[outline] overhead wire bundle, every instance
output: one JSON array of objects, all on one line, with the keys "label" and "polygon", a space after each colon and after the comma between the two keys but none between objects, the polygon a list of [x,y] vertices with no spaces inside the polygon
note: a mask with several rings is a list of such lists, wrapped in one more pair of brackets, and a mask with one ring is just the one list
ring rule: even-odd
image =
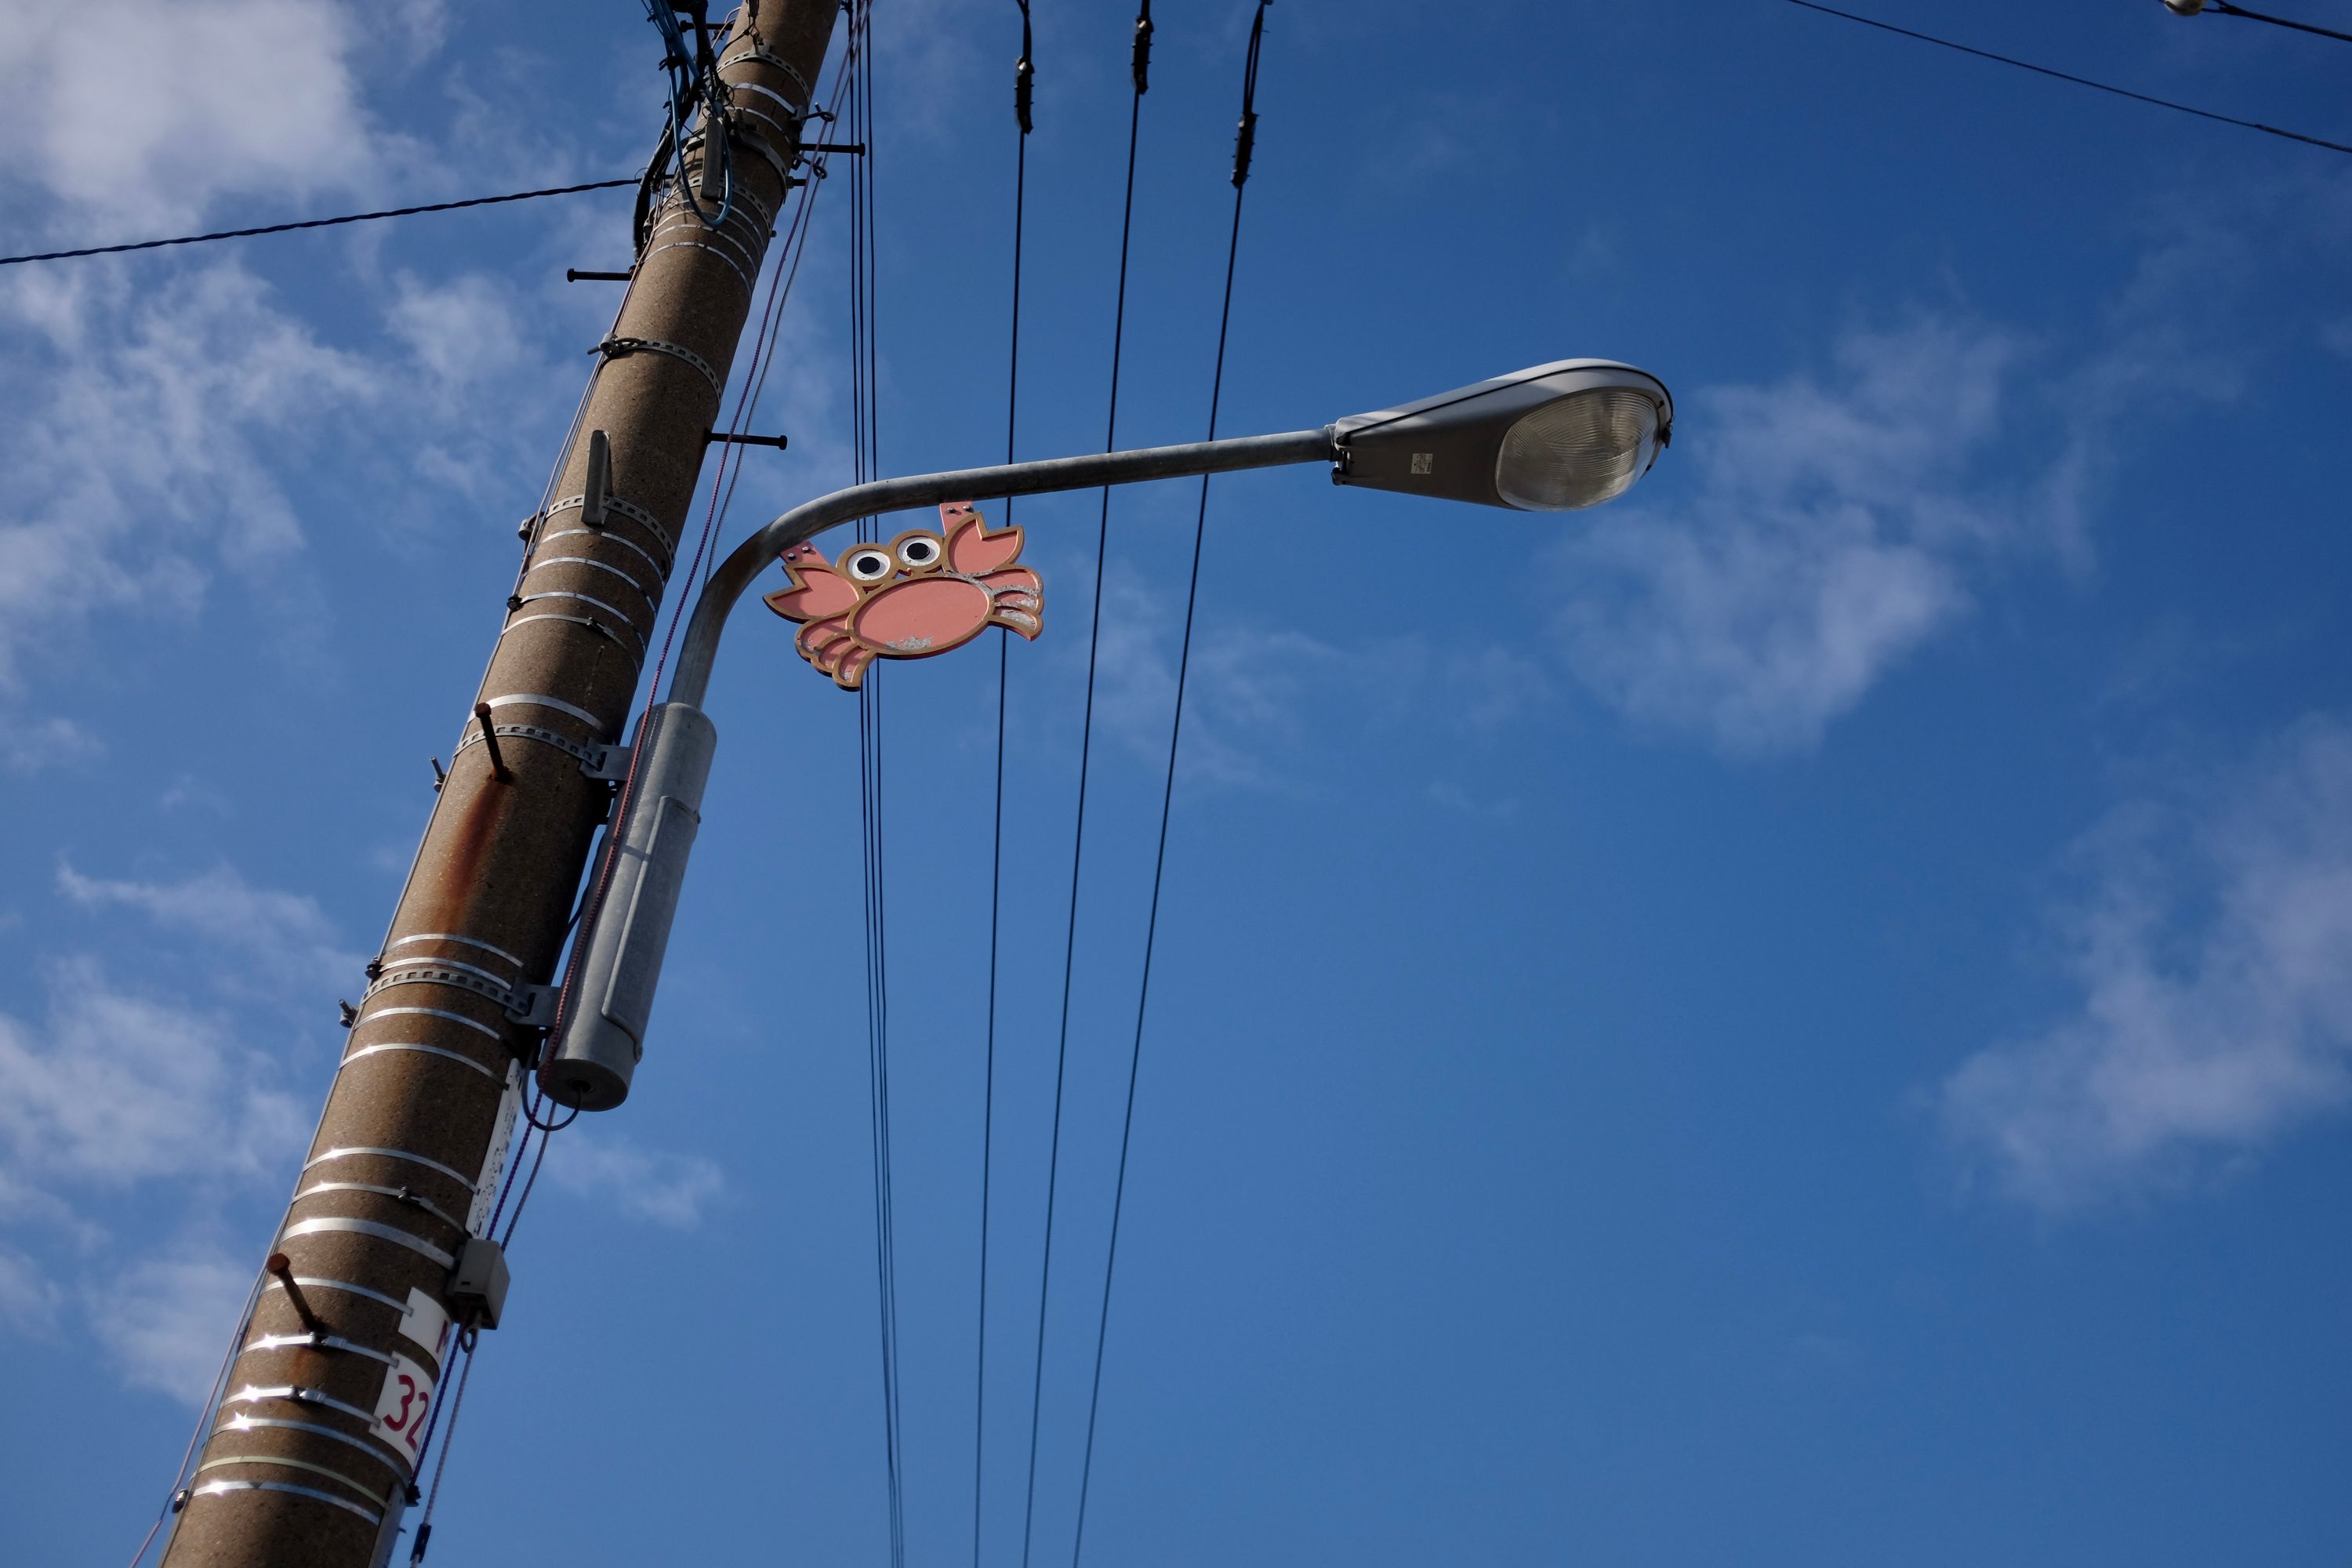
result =
[{"label": "overhead wire bundle", "polygon": [[[1066,1070],[1070,1013],[1085,834],[1111,488],[1106,484],[1101,492],[1089,629],[1062,990],[1058,1025],[1043,1248],[1039,1272],[1037,1321],[1023,1539],[1023,1564],[1026,1568],[1032,1555],[1043,1380]],[[1145,66],[1150,35],[1148,0],[1138,26],[1113,330],[1105,451],[1115,450],[1141,104],[1149,85]]]},{"label": "overhead wire bundle", "polygon": [[[876,1228],[877,1298],[880,1342],[889,1555],[895,1568],[905,1563],[905,1514],[889,1072],[887,943],[882,682],[878,669],[867,669],[858,691],[859,773],[870,1121]],[[860,484],[878,476],[878,360],[875,184],[875,78],[870,0],[856,0],[849,9],[849,82],[845,109],[852,139],[865,153],[851,164],[849,305],[854,478]]]},{"label": "overhead wire bundle", "polygon": [[[1003,882],[1003,784],[1010,639],[999,637],[992,816],[990,926],[984,1057],[976,1349],[972,1501],[972,1556],[974,1568],[979,1568],[982,1547],[988,1291],[992,1157],[993,1101]],[[1033,43],[1029,0],[1016,0],[1022,17],[1022,47],[1015,67],[1014,115],[1017,131],[1013,199],[1005,461],[1014,461],[1018,405],[1020,313],[1025,205],[1026,145],[1034,128],[1034,86]],[[1006,525],[1013,521],[1013,499],[1004,501]]]},{"label": "overhead wire bundle", "polygon": [[[728,103],[709,37],[707,0],[687,0],[683,8],[668,0],[644,0],[648,18],[654,22],[665,46],[663,66],[667,86],[668,122],[654,160],[656,166],[674,158],[682,194],[704,222],[713,227],[723,226],[731,213],[734,189],[730,138],[709,132],[724,122]],[[700,192],[688,176],[687,156],[695,135],[688,129],[698,112],[703,123]],[[695,35],[690,47],[677,17],[681,7],[689,14]],[[717,213],[707,210],[702,204],[715,181],[720,190]]]}]

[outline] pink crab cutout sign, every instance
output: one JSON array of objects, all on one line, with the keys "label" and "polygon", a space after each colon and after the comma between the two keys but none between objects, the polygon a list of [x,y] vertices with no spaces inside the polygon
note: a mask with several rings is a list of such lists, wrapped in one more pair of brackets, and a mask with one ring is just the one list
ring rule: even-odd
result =
[{"label": "pink crab cutout sign", "polygon": [[909,530],[885,544],[856,542],[831,563],[807,542],[793,546],[780,556],[790,586],[763,596],[768,606],[782,617],[803,624],[794,641],[799,654],[844,689],[858,689],[866,668],[877,658],[912,658],[933,657],[964,645],[993,624],[1034,640],[1041,630],[1042,584],[1034,568],[1013,565],[1024,541],[1017,525],[992,532],[970,501],[940,505],[940,531]]}]

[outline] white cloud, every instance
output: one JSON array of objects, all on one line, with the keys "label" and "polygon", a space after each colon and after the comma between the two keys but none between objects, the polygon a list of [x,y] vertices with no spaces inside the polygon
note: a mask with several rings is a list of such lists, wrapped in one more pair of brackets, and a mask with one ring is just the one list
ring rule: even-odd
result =
[{"label": "white cloud", "polygon": [[395,279],[395,294],[387,312],[387,328],[443,389],[475,386],[513,371],[526,357],[513,292],[506,284],[479,274],[467,274],[433,283],[404,272]]},{"label": "white cloud", "polygon": [[59,716],[38,720],[0,712],[0,766],[15,773],[30,773],[47,767],[65,765],[92,758],[103,752],[102,743],[81,726]]},{"label": "white cloud", "polygon": [[[0,1249],[0,1327],[22,1335],[51,1332],[69,1301],[132,1384],[194,1400],[222,1346],[221,1331],[247,1276],[209,1243],[241,1199],[288,1179],[312,1129],[310,1098],[286,1089],[289,1061],[247,1041],[250,1020],[215,1006],[117,985],[96,958],[82,955],[46,964],[47,1004],[37,1020],[0,1014],[0,1225],[15,1235]],[[312,984],[328,963],[346,971],[357,959],[334,951],[325,920],[310,899],[254,889],[226,869],[167,885],[100,880],[60,868],[60,891],[85,910],[130,909],[196,948],[231,998],[282,992],[289,983]]]},{"label": "white cloud", "polygon": [[278,1086],[274,1062],[238,1045],[224,1023],[185,1006],[116,990],[95,960],[82,957],[50,966],[48,1010],[38,1028],[0,1014],[0,1180],[43,1191],[60,1185],[120,1189],[144,1181],[196,1177],[217,1179],[283,1174],[310,1125],[301,1107]]},{"label": "white cloud", "polygon": [[360,956],[338,948],[331,924],[312,897],[253,887],[226,866],[175,882],[141,882],[88,878],[61,862],[57,875],[60,892],[83,909],[128,908],[145,914],[168,931],[242,952],[253,980],[263,985],[315,990],[352,980],[362,965]]},{"label": "white cloud", "polygon": [[2248,1155],[2300,1123],[2352,1102],[2352,723],[2313,720],[2297,728],[2255,765],[2182,802],[2130,807],[2084,845],[2089,890],[2054,922],[2083,994],[2079,1011],[2037,1036],[1975,1055],[1941,1085],[1937,1102],[1947,1132],[2009,1197],[2057,1212],[2196,1176],[2217,1162]]},{"label": "white cloud", "polygon": [[2009,336],[1985,329],[1926,320],[1896,332],[1849,332],[1837,348],[1835,375],[1826,383],[1801,374],[1772,386],[1717,388],[1692,398],[1677,426],[1684,441],[1667,459],[1699,469],[1696,497],[1672,512],[1636,500],[1604,510],[1551,552],[1552,583],[1560,597],[1553,626],[1575,673],[1604,699],[1645,723],[1702,736],[1727,752],[1753,753],[1806,747],[1900,660],[1969,611],[1974,577],[2002,551],[2070,549],[2078,535],[2068,461],[2058,459],[2040,484],[2021,490],[1994,476],[2021,461],[2011,381],[2021,351]]},{"label": "white cloud", "polygon": [[[1440,650],[1419,637],[1387,637],[1339,645],[1293,628],[1231,623],[1196,626],[1183,725],[1181,765],[1188,779],[1217,786],[1286,788],[1312,721],[1368,728],[1408,720],[1479,733],[1491,732],[1551,700],[1552,683],[1536,660],[1495,643]],[[1166,766],[1181,641],[1181,600],[1152,590],[1131,568],[1114,565],[1107,578],[1097,663],[1097,719],[1102,731],[1153,772]],[[1059,599],[1055,613],[1080,633],[1072,656],[1081,659],[1087,606]],[[1078,578],[1053,591],[1082,597],[1089,584]]]},{"label": "white cloud", "polygon": [[[534,437],[506,415],[512,406],[569,398],[590,368],[586,355],[551,350],[551,321],[505,284],[476,274],[380,279],[384,339],[364,351],[329,343],[280,307],[270,286],[231,261],[177,273],[152,293],[131,289],[127,269],[107,266],[0,277],[0,372],[28,392],[16,416],[0,428],[0,460],[12,480],[0,510],[0,693],[25,689],[36,649],[51,655],[103,611],[191,617],[224,570],[257,584],[300,572],[304,534],[289,490],[323,453],[347,447],[359,464],[396,463],[404,476],[476,500],[502,493]],[[264,606],[271,616],[299,616],[313,597],[280,592]],[[430,510],[398,509],[416,527]],[[362,302],[379,282],[360,279]]]},{"label": "white cloud", "polygon": [[35,1260],[14,1249],[0,1244],[0,1328],[28,1337],[46,1337],[54,1331],[63,1292]]},{"label": "white cloud", "polygon": [[192,1406],[200,1405],[209,1393],[252,1286],[254,1273],[216,1250],[194,1250],[142,1262],[83,1293],[91,1330],[114,1358],[127,1384],[163,1392]]},{"label": "white cloud", "polygon": [[10,499],[0,510],[0,684],[17,685],[24,648],[75,630],[93,609],[128,605],[185,614],[198,605],[215,564],[258,572],[299,550],[301,531],[274,474],[337,409],[367,400],[373,382],[362,361],[327,346],[269,304],[265,285],[231,265],[180,276],[154,294],[135,298],[118,270],[16,276],[0,286],[0,336],[12,378],[37,392],[0,433],[0,458],[11,474]]},{"label": "white cloud", "polygon": [[583,1129],[557,1137],[549,1153],[547,1177],[561,1190],[616,1207],[621,1213],[682,1230],[698,1226],[706,1208],[724,1193],[727,1184],[721,1169],[708,1158],[644,1150],[624,1138]]},{"label": "white cloud", "polygon": [[350,191],[375,184],[404,145],[375,129],[362,102],[351,60],[363,37],[353,8],[322,0],[187,0],[162,6],[129,0],[80,0],[78,5],[14,6],[0,37],[0,171],[46,190],[55,205],[16,208],[19,216],[47,208],[50,233],[86,241],[149,237],[188,227],[224,196],[257,198],[277,208],[327,191]]}]

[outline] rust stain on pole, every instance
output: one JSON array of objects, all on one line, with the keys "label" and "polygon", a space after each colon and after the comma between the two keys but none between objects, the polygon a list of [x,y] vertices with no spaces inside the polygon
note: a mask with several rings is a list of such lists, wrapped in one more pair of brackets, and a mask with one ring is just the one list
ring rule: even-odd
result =
[{"label": "rust stain on pole", "polygon": [[[506,1012],[515,989],[550,980],[608,787],[583,773],[580,754],[621,740],[703,460],[704,432],[720,424],[719,389],[729,373],[786,185],[756,141],[790,161],[808,100],[834,29],[838,0],[769,0],[719,48],[724,79],[741,87],[730,132],[739,202],[725,226],[713,229],[674,188],[656,207],[614,336],[687,351],[613,351],[603,359],[482,687],[462,709],[461,743],[481,702],[518,729],[461,747],[453,758],[273,1251],[287,1266],[259,1298],[201,1457],[202,1470],[162,1559],[171,1568],[375,1568],[388,1561],[420,1457],[406,1445],[442,1372],[443,1342],[417,1343],[420,1300],[446,1312],[449,1260],[464,1244],[478,1194],[499,1176],[492,1153],[507,1125],[509,1076],[540,1044]],[[605,432],[611,466],[603,528],[582,526],[590,431]],[[268,1336],[312,1331],[316,1310],[342,1339],[406,1364],[299,1343],[265,1345]],[[534,1302],[524,1280],[507,1332],[529,1331]],[[398,1377],[423,1384],[401,1405]],[[295,1424],[246,1426],[242,1415]]]}]

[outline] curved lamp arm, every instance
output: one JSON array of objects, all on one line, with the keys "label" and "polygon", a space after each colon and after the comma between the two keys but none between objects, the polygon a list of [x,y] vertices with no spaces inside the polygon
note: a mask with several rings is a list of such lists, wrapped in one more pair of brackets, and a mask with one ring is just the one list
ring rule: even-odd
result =
[{"label": "curved lamp arm", "polygon": [[777,518],[740,544],[716,569],[695,605],[671,682],[669,702],[702,706],[720,636],[734,606],[768,564],[791,547],[848,520],[947,502],[1090,489],[1098,486],[1335,459],[1333,430],[1324,428],[972,468],[872,481],[811,500]]}]

